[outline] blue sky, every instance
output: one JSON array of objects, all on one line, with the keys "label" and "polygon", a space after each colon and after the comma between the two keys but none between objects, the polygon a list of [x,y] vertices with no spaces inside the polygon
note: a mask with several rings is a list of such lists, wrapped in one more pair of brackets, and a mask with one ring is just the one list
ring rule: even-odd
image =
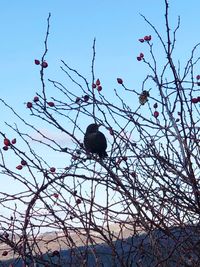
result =
[{"label": "blue sky", "polygon": [[[66,78],[60,70],[60,59],[64,60],[71,66],[79,71],[90,80],[91,69],[92,45],[94,37],[96,37],[96,77],[100,77],[104,87],[104,92],[112,98],[113,90],[116,86],[116,77],[122,77],[128,87],[138,89],[147,73],[143,63],[136,61],[136,56],[141,52],[147,54],[147,48],[138,42],[138,38],[151,34],[156,48],[158,40],[153,32],[140,16],[141,12],[154,24],[165,38],[164,5],[164,0],[142,0],[138,1],[128,0],[124,1],[114,0],[92,0],[80,1],[53,0],[43,1],[39,0],[31,1],[20,0],[18,1],[1,1],[0,8],[0,33],[1,39],[0,62],[1,77],[0,90],[0,97],[4,99],[22,114],[29,114],[23,103],[32,99],[36,92],[40,92],[41,86],[39,75],[39,67],[33,64],[35,58],[41,59],[43,51],[48,13],[51,12],[50,33],[48,44],[49,51],[46,58],[49,66],[45,71],[45,77],[65,82]],[[187,1],[174,1],[170,0],[170,20],[173,28],[176,24],[177,16],[181,15],[181,26],[177,36],[177,44],[176,55],[183,63],[190,54],[191,49],[199,40],[199,12],[200,4],[199,0]],[[15,119],[1,106],[2,118],[11,121]],[[157,60],[162,63],[164,58],[158,49]],[[53,95],[53,90],[48,88],[49,96]]]},{"label": "blue sky", "polygon": [[[41,86],[39,75],[39,67],[33,64],[35,58],[41,59],[43,51],[48,13],[51,12],[50,33],[48,44],[49,51],[46,58],[49,66],[45,71],[45,78],[55,79],[62,82],[67,81],[60,69],[60,59],[64,60],[71,66],[79,71],[90,80],[91,69],[92,43],[96,36],[96,77],[100,77],[104,87],[104,92],[112,98],[113,90],[116,86],[116,77],[122,77],[129,88],[138,89],[147,73],[145,66],[136,60],[136,56],[141,52],[147,54],[147,47],[138,42],[138,38],[151,34],[156,48],[158,40],[153,32],[140,15],[141,12],[155,25],[165,38],[164,5],[164,0],[142,0],[138,1],[128,0],[124,1],[114,0],[92,0],[80,1],[53,0],[43,1],[39,0],[31,1],[21,0],[17,1],[2,1],[0,5],[0,33],[1,39],[0,62],[1,77],[0,90],[0,97],[4,99],[22,114],[28,114],[23,103],[32,99],[36,92],[40,92]],[[191,1],[170,1],[170,20],[173,28],[176,24],[178,15],[181,15],[181,26],[177,36],[178,41],[176,51],[177,57],[184,62],[190,54],[191,49],[199,40],[199,10],[200,4],[198,0]],[[15,119],[2,107],[1,116],[11,121]],[[158,47],[157,60],[162,63],[164,58]],[[49,96],[53,95],[52,89],[48,89]]]},{"label": "blue sky", "polygon": [[[105,0],[97,1],[92,0],[80,1],[53,0],[43,1],[38,0],[32,1],[18,1],[1,1],[0,7],[0,28],[1,42],[0,59],[1,81],[0,88],[1,96],[13,104],[14,102],[17,108],[23,108],[23,102],[34,95],[34,92],[40,88],[39,77],[39,70],[33,63],[34,59],[41,57],[43,50],[43,43],[46,27],[46,19],[50,11],[52,15],[49,42],[49,52],[47,56],[49,67],[46,71],[47,78],[59,78],[60,73],[59,69],[60,63],[60,59],[64,59],[68,63],[87,75],[90,73],[90,63],[92,52],[92,42],[94,37],[97,37],[96,53],[97,51],[96,64],[97,76],[101,76],[108,86],[114,87],[115,77],[122,76],[129,84],[141,82],[135,79],[135,77],[142,79],[142,74],[143,67],[134,59],[141,50],[141,44],[137,42],[137,39],[147,34],[153,34],[150,28],[146,24],[140,16],[139,13],[143,14],[162,31],[164,26],[163,14],[164,10],[164,0],[142,0],[138,1],[128,0],[124,1],[112,0]],[[173,25],[178,14],[181,16],[181,29],[178,34],[180,51],[180,57],[186,54],[184,48],[188,50],[198,41],[199,35],[199,10],[200,4],[198,0],[192,1],[170,1],[171,10],[169,14]]]},{"label": "blue sky", "polygon": [[[164,0],[127,0],[123,1],[115,0],[87,0],[83,1],[51,0],[45,1],[39,0],[29,1],[25,0],[13,1],[6,0],[0,2],[0,34],[1,38],[0,61],[0,97],[4,99],[10,104],[21,114],[29,114],[23,103],[33,99],[35,92],[40,91],[41,87],[39,76],[39,68],[34,63],[34,59],[40,59],[43,53],[46,28],[46,19],[51,11],[50,32],[48,44],[49,51],[46,58],[49,66],[45,71],[45,77],[63,81],[63,75],[60,70],[60,59],[65,60],[69,65],[78,70],[90,80],[92,49],[93,40],[96,36],[96,76],[101,78],[106,89],[106,93],[112,97],[112,93],[108,90],[116,87],[116,77],[122,77],[126,83],[128,87],[139,87],[147,73],[143,65],[136,60],[138,53],[148,51],[137,40],[143,36],[151,34],[154,42],[158,41],[153,32],[139,14],[145,15],[165,37],[164,18]],[[199,14],[200,4],[199,0],[186,1],[182,0],[174,1],[170,0],[170,18],[172,26],[176,26],[177,16],[181,15],[181,28],[177,35],[177,40],[176,56],[184,62],[189,55],[193,45],[199,42]],[[15,118],[11,115],[1,106],[1,127],[3,121],[15,122]],[[160,51],[157,50],[158,60],[163,61],[159,56]],[[49,95],[53,93],[50,88]]]}]

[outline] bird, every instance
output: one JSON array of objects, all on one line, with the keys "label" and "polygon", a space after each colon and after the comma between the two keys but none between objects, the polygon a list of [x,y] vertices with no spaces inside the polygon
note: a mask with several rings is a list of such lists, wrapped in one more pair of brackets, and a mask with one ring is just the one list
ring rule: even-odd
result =
[{"label": "bird", "polygon": [[107,141],[104,134],[103,133],[99,131],[99,126],[100,128],[101,124],[100,125],[93,123],[94,124],[90,124],[87,128],[84,137],[84,145],[87,152],[94,153],[98,154],[101,159],[103,159],[108,156],[108,155],[106,151],[107,145]]}]

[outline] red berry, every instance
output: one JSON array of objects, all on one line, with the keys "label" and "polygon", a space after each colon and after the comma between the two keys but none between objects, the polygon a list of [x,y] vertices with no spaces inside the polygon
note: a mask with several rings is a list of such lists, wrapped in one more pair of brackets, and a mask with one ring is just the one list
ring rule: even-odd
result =
[{"label": "red berry", "polygon": [[159,112],[157,111],[154,112],[154,116],[156,119],[159,115]]},{"label": "red berry", "polygon": [[18,165],[16,168],[16,169],[21,170],[23,168],[22,165]]},{"label": "red berry", "polygon": [[200,75],[197,75],[196,78],[198,81],[200,79]]},{"label": "red berry", "polygon": [[50,170],[50,172],[54,173],[56,170],[56,168],[55,167],[51,167]]},{"label": "red berry", "polygon": [[110,135],[114,135],[114,132],[112,128],[109,128],[109,131]]},{"label": "red berry", "polygon": [[96,81],[96,85],[99,86],[100,84],[100,80],[98,78]]},{"label": "red berry", "polygon": [[27,162],[25,160],[21,160],[21,165],[25,166],[26,164],[27,166]]},{"label": "red berry", "polygon": [[81,204],[81,199],[77,199],[76,202],[77,205]]},{"label": "red berry", "polygon": [[144,54],[142,53],[140,53],[140,57],[143,58],[144,56]]},{"label": "red berry", "polygon": [[54,193],[53,196],[53,197],[58,198],[59,196],[59,194],[58,193]]},{"label": "red berry", "polygon": [[200,96],[197,97],[198,102],[200,102]]},{"label": "red berry", "polygon": [[41,64],[41,65],[43,68],[47,68],[48,67],[48,63],[45,61],[44,60]]},{"label": "red berry", "polygon": [[36,65],[39,65],[40,63],[40,61],[36,59],[34,60],[36,61],[34,61]]},{"label": "red berry", "polygon": [[38,102],[39,101],[39,97],[37,96],[35,96],[33,100],[34,102]]},{"label": "red berry", "polygon": [[198,103],[198,99],[196,98],[192,98],[191,102],[194,104]]},{"label": "red berry", "polygon": [[125,161],[127,161],[128,157],[127,159],[127,156],[123,156],[122,160],[123,159]]},{"label": "red berry", "polygon": [[80,96],[79,98],[78,96],[75,101],[75,103],[79,103],[81,100]]},{"label": "red berry", "polygon": [[141,38],[137,41],[140,41],[142,43],[145,41],[143,40],[145,39]]},{"label": "red berry", "polygon": [[100,92],[102,90],[102,86],[100,84],[97,88],[98,91]]},{"label": "red berry", "polygon": [[156,103],[152,106],[156,109],[158,106],[158,104]]},{"label": "red berry", "polygon": [[137,58],[138,61],[141,61],[142,59],[139,55]]},{"label": "red berry", "polygon": [[32,103],[31,102],[27,102],[27,108],[31,108],[30,109],[32,108]]},{"label": "red berry", "polygon": [[94,82],[92,85],[93,90],[94,89],[96,88],[96,84]]},{"label": "red berry", "polygon": [[54,107],[55,106],[54,102],[47,102],[47,103],[50,107]]},{"label": "red berry", "polygon": [[2,256],[7,256],[8,255],[8,251],[3,251]]},{"label": "red berry", "polygon": [[144,39],[146,41],[150,41],[151,39],[151,35],[147,36],[145,36]]},{"label": "red berry", "polygon": [[121,78],[117,78],[118,85],[119,84],[123,84],[123,80]]},{"label": "red berry", "polygon": [[86,94],[83,98],[86,103],[89,99],[89,96],[87,95]]},{"label": "red berry", "polygon": [[4,145],[6,146],[10,146],[10,140],[6,138],[4,140]]},{"label": "red berry", "polygon": [[7,151],[9,149],[8,146],[4,146],[3,149],[5,151]]},{"label": "red berry", "polygon": [[12,139],[11,143],[14,144],[16,143],[16,138]]}]

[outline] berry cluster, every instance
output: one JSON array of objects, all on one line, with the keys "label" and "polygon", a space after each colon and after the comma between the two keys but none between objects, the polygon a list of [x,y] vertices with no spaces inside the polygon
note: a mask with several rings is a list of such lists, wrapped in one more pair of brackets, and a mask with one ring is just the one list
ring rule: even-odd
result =
[{"label": "berry cluster", "polygon": [[157,119],[159,115],[159,113],[156,109],[158,108],[158,104],[156,102],[153,106],[155,110],[153,115],[155,115],[153,116]]},{"label": "berry cluster", "polygon": [[148,35],[144,36],[144,37],[139,39],[140,42],[142,43],[146,41],[147,42],[151,41],[152,38],[151,35],[146,36]]},{"label": "berry cluster", "polygon": [[[152,38],[151,35],[147,35],[142,38],[138,39],[138,41],[142,43],[151,41]],[[137,55],[137,60],[140,61],[144,58],[144,54],[142,53],[140,53],[138,57]]]},{"label": "berry cluster", "polygon": [[81,99],[81,97],[77,97],[75,101],[75,103],[79,104],[83,102],[88,102],[89,98],[90,98],[89,95],[84,95],[84,97],[83,95]]},{"label": "berry cluster", "polygon": [[92,88],[95,89],[96,88],[98,92],[102,91],[102,88],[101,83],[99,79],[97,79],[95,83],[92,84]]},{"label": "berry cluster", "polygon": [[40,60],[36,59],[35,59],[34,63],[35,61],[35,65],[41,65],[42,68],[47,68],[48,67],[48,63],[45,61],[44,61],[40,63]]},{"label": "berry cluster", "polygon": [[[29,101],[29,102],[26,103],[26,107],[30,109],[33,107],[33,103]],[[54,107],[55,105],[55,103],[51,101],[47,102],[47,105],[50,107]],[[39,101],[39,97],[37,96],[36,95],[33,99],[33,102],[36,103]]]},{"label": "berry cluster", "polygon": [[8,150],[10,146],[15,144],[16,142],[16,138],[12,139],[11,142],[8,138],[4,138],[4,143],[3,150],[6,151]]}]

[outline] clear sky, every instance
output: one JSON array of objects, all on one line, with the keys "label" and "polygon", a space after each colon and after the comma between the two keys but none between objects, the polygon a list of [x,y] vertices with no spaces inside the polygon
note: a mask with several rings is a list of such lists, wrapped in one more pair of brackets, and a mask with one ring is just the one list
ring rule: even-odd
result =
[{"label": "clear sky", "polygon": [[[138,38],[151,34],[156,48],[158,40],[153,32],[140,15],[140,13],[144,15],[155,25],[165,38],[164,11],[164,0],[127,0],[123,1],[115,0],[75,0],[71,1],[65,0],[52,0],[44,1],[38,0],[30,1],[24,0],[14,1],[8,0],[0,2],[0,34],[1,38],[0,61],[0,97],[4,99],[18,111],[27,114],[24,103],[32,99],[36,92],[40,91],[41,87],[39,76],[39,67],[33,64],[35,58],[40,59],[44,50],[44,42],[48,13],[51,12],[50,33],[48,44],[49,51],[46,58],[49,66],[45,71],[45,79],[51,78],[63,82],[63,74],[60,70],[60,59],[64,60],[71,66],[75,68],[90,80],[93,37],[96,37],[96,76],[101,78],[104,88],[104,93],[111,94],[116,85],[116,77],[122,77],[128,87],[138,89],[147,73],[144,64],[135,60],[139,52],[147,53],[147,48],[138,42]],[[174,1],[170,0],[170,19],[172,28],[176,26],[177,16],[181,15],[181,26],[177,36],[177,58],[184,62],[190,54],[191,49],[199,40],[199,12],[200,4],[199,0],[185,1],[180,0]],[[1,105],[1,120],[15,120]],[[163,59],[158,49],[157,60],[162,63]],[[52,89],[48,89],[50,97]]]},{"label": "clear sky", "polygon": [[[134,77],[143,77],[142,67],[135,59],[138,53],[141,49],[141,44],[137,42],[137,39],[147,34],[154,35],[148,26],[139,15],[139,12],[143,14],[162,31],[164,28],[164,21],[163,17],[164,7],[164,0],[127,0],[123,1],[115,0],[87,0],[83,1],[79,0],[70,1],[66,0],[52,0],[44,1],[38,0],[30,1],[24,0],[14,1],[9,0],[0,2],[0,34],[1,38],[0,61],[0,74],[1,78],[0,89],[0,96],[8,100],[12,103],[16,103],[16,107],[20,109],[23,108],[23,102],[26,102],[40,88],[39,75],[39,69],[33,63],[35,58],[40,58],[43,51],[43,43],[46,27],[46,19],[50,11],[52,15],[49,42],[49,52],[47,56],[49,67],[46,71],[47,78],[59,78],[59,73],[60,59],[63,59],[71,65],[75,67],[84,74],[90,73],[90,62],[92,54],[92,42],[94,37],[97,37],[96,53],[97,51],[96,64],[97,75],[101,76],[107,85],[114,87],[115,77],[120,76],[124,78],[129,84],[138,82]],[[184,1],[180,0],[174,1],[170,1],[171,8],[170,12],[172,25],[179,14],[181,17],[181,29],[178,34],[180,50],[180,58],[185,54],[184,47],[189,51],[193,44],[199,41],[199,12],[200,4],[199,0]]]},{"label": "clear sky", "polygon": [[[40,59],[44,50],[44,40],[46,29],[48,13],[51,12],[50,33],[48,44],[49,51],[46,58],[49,66],[45,71],[45,77],[58,80],[64,78],[59,68],[61,59],[65,60],[70,66],[77,69],[90,80],[92,49],[93,40],[96,36],[96,75],[101,78],[107,90],[116,86],[116,78],[121,76],[129,87],[138,87],[146,75],[144,66],[136,60],[138,53],[145,52],[138,39],[150,33],[157,43],[155,35],[139,14],[145,15],[165,37],[164,16],[164,0],[58,0],[35,0],[31,1],[23,0],[7,0],[0,3],[0,34],[1,38],[0,51],[0,97],[4,99],[10,104],[21,114],[29,114],[23,103],[32,99],[36,92],[40,90],[39,68],[34,63],[34,59]],[[177,16],[181,15],[181,28],[177,35],[178,40],[176,53],[178,58],[184,61],[195,44],[200,41],[199,34],[200,24],[199,20],[200,0],[186,1],[182,0],[170,1],[170,18],[172,27],[176,26]],[[13,122],[16,120],[1,106],[1,116],[0,127],[3,121]],[[158,52],[158,59],[162,61]]]}]

